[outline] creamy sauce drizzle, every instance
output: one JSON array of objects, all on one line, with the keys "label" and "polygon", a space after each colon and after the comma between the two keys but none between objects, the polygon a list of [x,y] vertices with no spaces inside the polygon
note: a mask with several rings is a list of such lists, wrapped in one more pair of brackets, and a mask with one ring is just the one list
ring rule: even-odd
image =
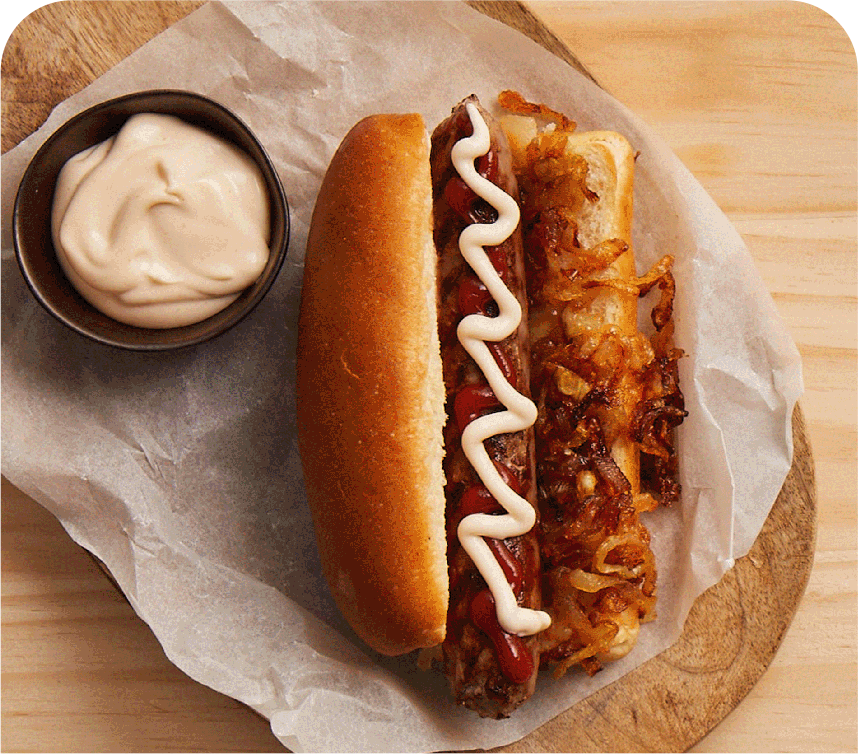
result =
[{"label": "creamy sauce drizzle", "polygon": [[464,518],[458,526],[459,539],[488,585],[496,603],[498,622],[505,631],[521,636],[535,634],[547,628],[552,620],[547,613],[520,607],[501,567],[483,537],[504,539],[525,534],[535,526],[536,513],[532,505],[512,490],[503,480],[485,448],[484,440],[498,434],[522,431],[533,425],[538,417],[535,404],[512,387],[501,371],[486,343],[501,341],[515,332],[522,319],[521,305],[502,280],[482,247],[500,245],[513,233],[519,221],[519,207],[514,199],[477,172],[473,161],[490,151],[490,139],[488,127],[475,105],[467,102],[466,107],[474,129],[472,135],[457,142],[452,149],[452,161],[459,175],[474,192],[494,207],[498,214],[497,220],[490,224],[471,224],[461,234],[458,242],[462,255],[492,295],[499,308],[499,315],[494,318],[472,313],[461,320],[457,330],[459,341],[481,369],[504,410],[479,417],[468,424],[462,435],[463,451],[484,485],[506,511],[505,515],[472,514]]}]

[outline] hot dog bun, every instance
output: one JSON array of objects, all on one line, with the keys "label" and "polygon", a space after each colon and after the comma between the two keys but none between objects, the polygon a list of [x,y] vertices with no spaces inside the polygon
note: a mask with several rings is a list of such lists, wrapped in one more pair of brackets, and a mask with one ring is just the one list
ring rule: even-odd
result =
[{"label": "hot dog bun", "polygon": [[[628,141],[621,134],[600,131],[576,133],[569,137],[568,148],[586,159],[588,164],[588,187],[600,197],[598,203],[584,203],[578,216],[578,237],[583,247],[590,247],[610,238],[617,238],[625,242],[629,248],[608,267],[605,274],[613,275],[622,280],[632,279],[636,275],[632,236],[634,153]],[[636,381],[625,379],[625,384],[619,385],[617,410],[623,413],[623,428],[613,442],[610,449],[613,458],[631,484],[633,495],[639,491],[639,456],[637,446],[632,440],[630,431],[631,415],[640,397],[640,391]],[[637,319],[638,297],[608,288],[599,291],[589,308],[591,314],[605,323],[616,326],[630,339],[637,335]]]},{"label": "hot dog bun", "polygon": [[[592,275],[592,279],[611,278],[627,282],[636,278],[635,261],[632,241],[634,153],[627,139],[616,132],[605,131],[575,132],[565,133],[565,152],[586,160],[586,186],[598,200],[583,202],[575,213],[577,243],[584,249],[591,249],[610,239],[623,242],[627,248],[610,265]],[[632,437],[635,412],[642,395],[640,380],[631,369],[622,369],[613,388],[613,399],[601,422],[610,455],[630,485],[632,497],[640,493],[640,455],[638,445]],[[563,318],[565,331],[571,342],[580,341],[589,332],[603,332],[605,328],[612,328],[619,332],[624,342],[640,346],[643,342],[637,323],[638,294],[609,287],[596,287],[586,306]],[[539,133],[539,125],[534,118],[524,115],[507,115],[500,119],[519,169],[528,162],[527,149]],[[619,628],[610,643],[598,656],[600,660],[615,660],[632,650],[639,634],[640,618],[635,609],[629,609],[613,619]]]},{"label": "hot dog bun", "polygon": [[[636,276],[632,236],[634,153],[626,138],[615,132],[595,131],[575,133],[569,137],[567,148],[588,160],[588,187],[599,196],[599,202],[583,204],[578,216],[578,237],[582,247],[591,247],[607,239],[621,239],[629,248],[609,266],[604,274],[615,276],[622,280],[630,280]],[[627,374],[617,390],[618,402],[616,408],[623,426],[611,444],[611,455],[631,484],[633,495],[639,492],[639,455],[637,446],[631,437],[632,414],[640,397],[639,384]],[[599,291],[588,308],[591,315],[606,324],[616,326],[628,339],[637,336],[637,318],[638,296],[608,288]]]},{"label": "hot dog bun", "polygon": [[297,367],[298,440],[323,569],[338,606],[359,636],[377,651],[390,655],[439,644],[444,638],[448,596],[443,471],[444,391],[436,322],[435,277],[436,256],[432,236],[432,201],[428,135],[421,116],[372,116],[355,125],[334,156],[321,187],[308,238],[300,316]]},{"label": "hot dog bun", "polygon": [[[628,248],[599,275],[631,281],[636,275],[632,236],[634,165],[634,153],[627,139],[619,133],[608,131],[576,131],[567,134],[566,151],[585,158],[587,165],[587,187],[598,197],[598,201],[583,203],[576,215],[578,241],[583,248],[591,248],[608,239],[620,239]],[[618,386],[616,412],[622,425],[610,448],[613,458],[631,484],[633,495],[640,490],[639,455],[637,444],[631,438],[632,413],[640,397],[639,385],[627,375],[624,383]],[[634,338],[638,335],[637,318],[638,296],[610,288],[603,288],[592,298],[582,319],[590,318],[596,327],[608,325],[618,328],[626,338]],[[516,162],[524,162],[527,148],[539,131],[535,118],[521,115],[506,115],[499,120],[507,135]]]},{"label": "hot dog bun", "polygon": [[[420,115],[376,115],[362,120],[348,133],[331,162],[319,193],[308,238],[299,328],[297,390],[298,434],[308,498],[314,519],[324,573],[341,611],[361,638],[378,652],[394,655],[437,644],[444,639],[447,596],[442,459],[443,455],[444,395],[436,327],[435,254],[431,230],[432,197],[426,128]],[[612,132],[572,133],[568,147],[588,160],[588,186],[599,195],[599,202],[585,204],[578,215],[581,245],[590,247],[607,238],[620,238],[630,245],[605,273],[626,279],[635,275],[631,241],[633,153],[625,138]],[[589,312],[593,319],[613,324],[626,333],[635,333],[637,298],[607,288],[596,295]],[[637,491],[638,479],[637,447],[624,433],[611,445],[612,456]],[[501,120],[514,151],[525,148],[534,121],[512,115]]]},{"label": "hot dog bun", "polygon": [[[526,462],[501,461],[512,478],[542,485],[534,498],[539,524],[528,532],[527,548],[511,536],[492,541],[511,574],[501,586],[511,588],[518,567],[531,586],[515,594],[520,606],[549,613],[552,625],[531,635],[504,633],[473,610],[488,583],[456,538],[465,503],[480,511],[481,491],[463,451],[462,434],[477,413],[455,413],[459,398],[482,386],[464,350],[452,340],[477,288],[456,258],[462,223],[490,223],[484,209],[462,200],[449,149],[462,138],[455,113],[429,136],[420,115],[376,115],[359,122],[342,141],[323,180],[309,230],[299,325],[297,388],[298,439],[323,570],[339,608],[360,637],[377,651],[393,655],[442,643],[445,667],[456,700],[488,716],[504,717],[532,692],[531,679],[498,683],[501,653],[525,635],[528,642],[518,656],[532,656],[559,675],[579,663],[589,674],[633,648],[641,624],[655,616],[656,570],[647,530],[638,515],[679,497],[671,432],[685,416],[675,368],[681,353],[671,344],[673,285],[668,255],[641,278],[636,276],[632,237],[634,151],[624,137],[612,132],[577,132],[566,117],[521,101],[500,123],[503,129],[484,170],[500,170],[509,196],[521,194],[521,221],[515,233],[516,265],[498,269],[515,281],[530,337],[517,361],[494,356],[522,380],[540,414],[532,428],[506,437],[527,437]],[[638,299],[657,285],[662,292],[652,337],[638,331]],[[498,454],[514,446],[500,435],[486,439]],[[535,109],[552,122],[540,124],[527,114]],[[445,508],[452,522],[448,549]],[[436,202],[433,239],[433,175]],[[511,150],[513,175],[506,175]]]}]

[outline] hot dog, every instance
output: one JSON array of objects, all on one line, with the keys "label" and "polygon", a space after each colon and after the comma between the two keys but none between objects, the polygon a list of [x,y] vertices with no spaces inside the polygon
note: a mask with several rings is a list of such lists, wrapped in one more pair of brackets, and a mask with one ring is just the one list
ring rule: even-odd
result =
[{"label": "hot dog", "polygon": [[[456,700],[487,717],[506,717],[532,694],[541,665],[561,674],[576,663],[591,673],[632,649],[641,623],[654,617],[655,568],[641,512],[678,499],[673,430],[685,415],[675,365],[681,354],[672,344],[672,280],[668,256],[642,277],[636,277],[631,241],[633,151],[622,136],[602,132],[578,134],[568,118],[506,91],[499,99],[509,113],[498,121],[470,96],[429,136],[419,115],[370,116],[351,129],[335,154],[322,183],[308,235],[298,337],[297,405],[299,445],[323,570],[342,613],[362,640],[381,653],[394,654],[436,647]],[[638,298],[659,287],[650,335],[637,331]]]}]

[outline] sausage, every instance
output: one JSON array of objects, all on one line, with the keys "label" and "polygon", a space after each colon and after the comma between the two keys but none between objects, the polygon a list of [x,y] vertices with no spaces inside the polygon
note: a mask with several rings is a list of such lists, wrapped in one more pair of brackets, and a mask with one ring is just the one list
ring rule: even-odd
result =
[{"label": "sausage", "polygon": [[[450,157],[454,143],[470,135],[473,129],[465,105],[471,98],[460,103],[432,135],[431,161],[434,207],[434,236],[438,257],[439,336],[444,373],[448,419],[445,435],[445,460],[450,588],[447,637],[443,645],[445,667],[456,700],[488,717],[505,717],[533,693],[539,663],[535,638],[512,635],[498,625],[491,595],[472,560],[459,543],[455,531],[462,518],[470,513],[500,511],[500,506],[483,485],[462,451],[461,432],[472,418],[501,407],[478,366],[459,342],[456,329],[463,316],[476,313],[491,317],[497,314],[497,304],[463,257],[458,246],[459,234],[471,223],[493,223],[497,212],[468,189],[456,172]],[[485,249],[495,269],[523,307],[522,325],[509,337],[489,347],[504,376],[521,393],[529,398],[529,369],[524,258],[519,228],[500,245]],[[519,605],[536,610],[541,605],[539,550],[535,529],[521,536],[488,542],[513,588]],[[496,435],[485,442],[487,451],[506,482],[535,508],[534,440],[532,427],[526,431]],[[478,172],[517,200],[518,190],[506,137],[490,115],[479,108],[490,130],[491,151],[476,162]]]}]

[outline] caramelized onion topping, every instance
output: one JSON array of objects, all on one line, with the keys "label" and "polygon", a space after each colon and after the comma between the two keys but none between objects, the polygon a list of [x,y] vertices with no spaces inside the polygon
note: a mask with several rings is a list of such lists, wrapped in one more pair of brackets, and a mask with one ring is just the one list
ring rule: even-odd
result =
[{"label": "caramelized onion topping", "polygon": [[[674,259],[667,254],[643,276],[622,281],[610,267],[629,248],[622,239],[608,238],[588,249],[580,244],[575,216],[584,205],[599,198],[587,185],[587,161],[566,148],[575,124],[545,106],[528,103],[515,92],[503,92],[498,101],[506,110],[552,123],[513,156],[527,211],[522,216],[531,315],[532,357],[531,391],[539,411],[536,428],[540,550],[544,569],[543,602],[552,617],[552,625],[538,637],[542,665],[561,675],[578,663],[591,675],[606,661],[624,655],[634,643],[640,624],[655,617],[656,570],[648,532],[639,514],[679,500],[674,431],[685,415],[676,366],[682,352],[672,347],[674,280],[670,270]],[[640,298],[657,286],[661,294],[650,315],[656,332],[652,336],[624,334],[593,312],[590,304],[607,290]],[[641,457],[641,490],[634,490],[608,450],[618,441],[633,443]],[[632,411],[617,411],[634,396]]]}]

